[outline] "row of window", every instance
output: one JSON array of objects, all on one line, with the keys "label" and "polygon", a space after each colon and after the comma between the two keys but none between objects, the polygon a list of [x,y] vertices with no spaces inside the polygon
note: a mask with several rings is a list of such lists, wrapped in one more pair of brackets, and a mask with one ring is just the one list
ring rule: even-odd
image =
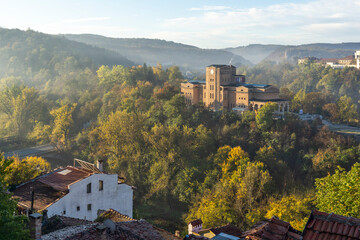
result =
[{"label": "row of window", "polygon": [[[102,191],[103,189],[103,181],[101,180],[99,180],[99,191]],[[91,187],[91,183],[90,183],[88,184],[87,185],[87,193],[91,193],[92,188]]]},{"label": "row of window", "polygon": [[[92,210],[92,204],[87,204],[87,210],[90,211]],[[80,211],[80,206],[77,206],[76,209],[78,211]],[[64,210],[63,213],[63,215],[66,215],[66,210]]]},{"label": "row of window", "polygon": [[239,97],[239,99],[244,100],[246,100],[246,98],[243,98]]}]

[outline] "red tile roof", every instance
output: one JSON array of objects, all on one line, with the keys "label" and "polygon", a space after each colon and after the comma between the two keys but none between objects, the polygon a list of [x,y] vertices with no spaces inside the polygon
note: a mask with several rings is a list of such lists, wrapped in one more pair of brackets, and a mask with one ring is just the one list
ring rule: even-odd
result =
[{"label": "red tile roof", "polygon": [[293,228],[292,228],[290,224],[286,222],[281,220],[274,216],[269,220],[263,221],[253,226],[253,228],[248,231],[244,232],[241,237],[246,239],[255,240],[263,240],[261,239],[268,240],[298,240],[302,239],[301,233]]},{"label": "red tile roof", "polygon": [[336,239],[343,240],[341,239],[351,240],[360,239],[360,219],[338,215],[332,213],[330,214],[314,210],[311,214],[308,222],[303,232],[304,240],[318,240],[325,239],[329,240]]}]

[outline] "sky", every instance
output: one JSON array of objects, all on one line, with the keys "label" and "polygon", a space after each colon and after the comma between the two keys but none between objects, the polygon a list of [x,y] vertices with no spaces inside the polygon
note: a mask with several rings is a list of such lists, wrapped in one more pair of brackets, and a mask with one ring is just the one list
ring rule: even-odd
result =
[{"label": "sky", "polygon": [[76,0],[0,0],[0,27],[7,28],[15,28],[23,30],[31,29],[37,31],[52,34],[63,34],[70,33],[75,34],[88,33],[117,38],[149,38],[162,39],[197,46],[203,48],[220,48],[244,46],[251,44],[280,44],[295,45],[324,42],[329,43],[352,42],[360,42],[360,20],[357,16],[360,11],[360,0],[267,0],[171,0]]}]

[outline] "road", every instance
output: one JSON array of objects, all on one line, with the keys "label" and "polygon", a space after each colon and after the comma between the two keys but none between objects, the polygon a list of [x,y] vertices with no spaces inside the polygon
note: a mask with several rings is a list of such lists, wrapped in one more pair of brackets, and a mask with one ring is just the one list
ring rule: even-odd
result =
[{"label": "road", "polygon": [[17,151],[8,152],[4,154],[5,157],[18,156],[19,158],[23,158],[29,156],[39,156],[50,152],[55,151],[55,149],[53,145],[49,144],[44,144],[46,145],[42,145],[24,149],[16,150]]}]

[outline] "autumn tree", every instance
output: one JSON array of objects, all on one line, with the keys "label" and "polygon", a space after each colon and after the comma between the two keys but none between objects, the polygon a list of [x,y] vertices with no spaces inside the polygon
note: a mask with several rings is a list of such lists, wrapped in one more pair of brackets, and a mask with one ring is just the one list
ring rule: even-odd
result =
[{"label": "autumn tree", "polygon": [[44,159],[41,157],[27,157],[23,159],[18,159],[20,158],[16,157],[14,158],[13,158],[11,163],[7,168],[7,173],[4,178],[5,183],[9,185],[17,185],[23,182],[25,182],[38,176],[43,173],[49,172],[51,168],[50,169],[50,164]]},{"label": "autumn tree", "polygon": [[276,200],[271,200],[266,213],[265,217],[269,219],[273,216],[277,216],[282,220],[290,223],[292,227],[298,230],[302,231],[304,228],[308,220],[308,216],[309,216],[314,206],[314,196],[308,194],[303,196],[299,196],[293,194],[286,196],[284,196],[280,199]]},{"label": "autumn tree", "polygon": [[77,105],[78,104],[75,104],[63,103],[61,107],[58,108],[51,111],[50,113],[53,117],[54,118],[53,127],[51,135],[51,140],[54,145],[60,150],[62,151],[66,151],[71,148],[70,141],[70,136],[69,136],[71,128],[73,124],[73,117],[72,115]]}]

